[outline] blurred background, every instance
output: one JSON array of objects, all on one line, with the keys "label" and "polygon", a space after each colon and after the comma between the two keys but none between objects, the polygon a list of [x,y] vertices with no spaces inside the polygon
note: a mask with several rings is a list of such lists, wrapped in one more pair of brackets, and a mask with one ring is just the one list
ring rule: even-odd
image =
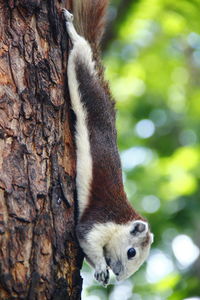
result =
[{"label": "blurred background", "polygon": [[200,261],[199,257],[200,249],[200,160],[200,0],[183,0],[179,1],[169,0],[112,0],[108,16],[109,22],[103,44],[104,65],[106,66],[106,77],[109,81],[118,111],[117,116],[118,141],[123,168],[123,172],[126,191],[130,200],[136,209],[149,220],[155,239],[149,259],[137,273],[123,283],[116,283],[113,276],[107,290],[100,286],[93,278],[93,271],[85,264],[82,273],[84,280],[83,300],[200,300]]}]

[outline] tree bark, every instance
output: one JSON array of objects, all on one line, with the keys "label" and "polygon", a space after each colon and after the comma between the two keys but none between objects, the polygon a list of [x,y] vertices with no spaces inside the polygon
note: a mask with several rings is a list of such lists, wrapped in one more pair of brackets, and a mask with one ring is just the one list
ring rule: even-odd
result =
[{"label": "tree bark", "polygon": [[82,262],[82,255],[75,238],[74,229],[75,154],[75,150],[72,132],[72,120],[70,112],[69,97],[67,87],[66,72],[68,41],[60,11],[68,2],[68,9],[71,2],[58,0],[0,0],[0,146],[0,299],[55,299],[80,299],[82,281],[79,273]]}]

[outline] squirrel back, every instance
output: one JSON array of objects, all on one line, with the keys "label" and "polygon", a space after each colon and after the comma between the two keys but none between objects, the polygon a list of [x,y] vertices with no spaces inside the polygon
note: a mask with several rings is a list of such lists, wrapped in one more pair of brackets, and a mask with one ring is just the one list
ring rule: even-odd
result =
[{"label": "squirrel back", "polygon": [[74,18],[74,24],[76,29],[78,33],[82,36],[92,45],[98,46],[101,40],[102,36],[104,32],[106,16],[107,7],[109,2],[109,0],[73,0],[72,3],[72,7]]}]

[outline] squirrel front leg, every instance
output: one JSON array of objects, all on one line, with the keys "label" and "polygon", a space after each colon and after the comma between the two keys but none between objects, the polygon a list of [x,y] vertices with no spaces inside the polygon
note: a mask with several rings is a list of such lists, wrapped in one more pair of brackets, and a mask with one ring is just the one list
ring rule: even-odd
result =
[{"label": "squirrel front leg", "polygon": [[105,286],[106,286],[109,280],[109,272],[108,268],[104,254],[104,246],[106,243],[106,235],[102,233],[105,232],[102,227],[102,226],[106,226],[102,224],[97,225],[97,224],[87,233],[85,232],[89,226],[88,225],[88,224],[81,223],[77,225],[77,229],[76,230],[78,239],[81,247],[86,256],[86,258],[89,263],[95,270],[94,277],[95,275],[96,280],[103,284]]},{"label": "squirrel front leg", "polygon": [[80,245],[85,254],[86,253],[87,253],[86,258],[87,261],[94,267],[95,271],[94,275],[95,279],[101,283],[105,286],[108,284],[109,278],[109,272],[103,252],[103,250],[102,246],[97,243],[95,243],[95,241],[90,242],[86,239],[82,240],[79,240]]}]

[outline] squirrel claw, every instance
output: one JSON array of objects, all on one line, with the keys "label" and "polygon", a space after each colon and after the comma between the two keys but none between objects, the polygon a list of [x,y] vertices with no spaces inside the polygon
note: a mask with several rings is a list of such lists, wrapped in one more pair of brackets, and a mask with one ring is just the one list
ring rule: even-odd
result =
[{"label": "squirrel claw", "polygon": [[109,278],[109,272],[107,268],[105,269],[101,269],[97,271],[97,269],[94,275],[96,280],[103,284],[103,286],[106,286],[108,284]]}]

